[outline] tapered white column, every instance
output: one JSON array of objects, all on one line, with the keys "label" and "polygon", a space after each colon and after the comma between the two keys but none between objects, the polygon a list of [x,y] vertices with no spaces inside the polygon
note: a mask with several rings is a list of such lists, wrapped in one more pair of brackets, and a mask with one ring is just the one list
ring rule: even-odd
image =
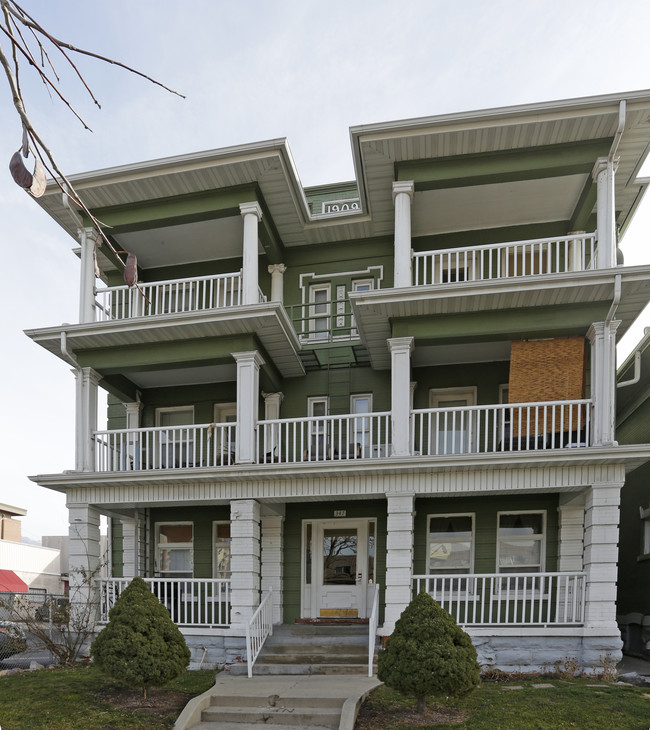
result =
[{"label": "tapered white column", "polygon": [[69,525],[69,555],[68,564],[70,589],[69,594],[71,617],[70,629],[74,631],[75,626],[84,626],[87,620],[92,626],[97,618],[98,598],[96,583],[100,569],[100,514],[97,509],[87,504],[68,503]]},{"label": "tapered white column", "polygon": [[272,513],[263,504],[262,511],[267,513],[261,515],[261,590],[263,595],[272,588],[273,624],[282,623],[283,617],[283,596],[282,592],[283,572],[283,535],[284,515]]},{"label": "tapered white column", "polygon": [[76,421],[75,425],[76,437],[76,470],[81,471],[94,471],[95,465],[94,433],[97,429],[98,387],[101,376],[91,368],[86,367],[73,371],[76,382]]},{"label": "tapered white column", "polygon": [[619,158],[611,159],[604,157],[598,159],[592,171],[592,176],[597,184],[597,235],[598,241],[597,245],[596,264],[598,269],[609,268],[616,266],[616,232],[615,209],[615,173],[618,166]]},{"label": "tapered white column", "polygon": [[592,433],[592,445],[616,445],[615,436],[616,342],[616,332],[621,321],[613,320],[608,324],[604,322],[593,323],[586,334],[591,344],[591,397],[593,402]]},{"label": "tapered white column", "polygon": [[286,270],[286,266],[283,264],[274,264],[268,266],[268,271],[271,276],[271,301],[283,303],[283,276]]},{"label": "tapered white column", "polygon": [[259,604],[260,596],[260,504],[254,500],[233,500],[231,504],[231,629],[234,636],[244,636],[247,623]]},{"label": "tapered white column", "polygon": [[402,612],[410,602],[412,594],[412,582],[414,514],[414,493],[388,493],[387,498],[387,517],[385,618],[381,635],[390,635]]},{"label": "tapered white column", "polygon": [[78,235],[80,239],[81,247],[80,288],[80,295],[79,318],[80,323],[89,323],[94,321],[95,317],[94,309],[95,293],[95,253],[96,231],[92,228],[85,228],[83,229],[78,229]]},{"label": "tapered white column", "polygon": [[386,340],[391,354],[391,424],[392,456],[407,456],[411,454],[410,423],[411,385],[410,378],[410,354],[413,348],[414,338],[410,337],[394,338]]},{"label": "tapered white column", "polygon": [[585,509],[584,556],[584,568],[587,577],[585,627],[590,628],[597,627],[617,631],[616,616],[616,588],[619,530],[619,515],[620,493],[623,482],[596,484],[587,489]]},{"label": "tapered white column", "polygon": [[394,287],[411,287],[412,283],[411,263],[412,259],[411,250],[411,202],[413,197],[414,185],[413,181],[399,181],[393,183],[393,198],[395,210],[394,259]]},{"label": "tapered white column", "polygon": [[237,364],[237,388],[236,463],[256,463],[257,455],[256,435],[259,410],[259,368],[265,362],[255,350],[247,352],[231,353]]},{"label": "tapered white column", "polygon": [[242,273],[243,304],[259,304],[258,243],[259,239],[258,232],[258,225],[263,213],[258,202],[240,203],[240,212],[243,218],[243,250]]}]

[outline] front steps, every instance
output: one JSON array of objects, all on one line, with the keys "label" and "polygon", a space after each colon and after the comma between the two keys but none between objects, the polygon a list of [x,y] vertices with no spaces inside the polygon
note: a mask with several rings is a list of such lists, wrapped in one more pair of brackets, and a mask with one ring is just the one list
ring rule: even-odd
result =
[{"label": "front steps", "polygon": [[[340,625],[288,624],[275,626],[273,635],[267,638],[263,649],[254,665],[253,672],[255,676],[274,675],[331,675],[352,674],[368,676],[368,625]],[[229,668],[230,674],[245,674],[247,670],[246,665],[234,665]]]}]

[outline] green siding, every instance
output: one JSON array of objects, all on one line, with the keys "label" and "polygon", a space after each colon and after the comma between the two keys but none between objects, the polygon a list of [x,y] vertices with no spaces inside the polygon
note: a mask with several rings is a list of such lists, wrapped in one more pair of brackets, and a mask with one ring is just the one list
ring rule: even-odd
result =
[{"label": "green siding", "polygon": [[123,537],[122,522],[119,520],[111,519],[111,551],[112,577],[119,578],[123,577]]},{"label": "green siding", "polygon": [[416,500],[416,516],[414,524],[414,573],[421,575],[426,573],[426,561],[427,517],[433,514],[475,513],[474,573],[496,573],[496,563],[497,513],[501,511],[546,511],[546,571],[556,571],[558,548],[558,522],[557,515],[558,499],[557,495],[513,495],[480,496],[463,498],[436,498]]}]

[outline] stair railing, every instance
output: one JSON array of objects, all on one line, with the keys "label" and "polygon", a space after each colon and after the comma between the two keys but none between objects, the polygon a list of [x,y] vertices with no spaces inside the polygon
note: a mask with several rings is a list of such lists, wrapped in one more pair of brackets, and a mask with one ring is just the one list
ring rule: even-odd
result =
[{"label": "stair railing", "polygon": [[273,634],[273,618],[272,589],[269,589],[268,593],[263,597],[258,607],[251,617],[246,627],[246,644],[248,677],[251,678],[253,673],[253,665],[257,658],[268,636]]},{"label": "stair railing", "polygon": [[369,632],[368,655],[368,675],[371,679],[373,675],[373,667],[379,614],[379,596],[380,588],[379,584],[375,584],[375,591],[373,601],[372,609],[369,621]]}]

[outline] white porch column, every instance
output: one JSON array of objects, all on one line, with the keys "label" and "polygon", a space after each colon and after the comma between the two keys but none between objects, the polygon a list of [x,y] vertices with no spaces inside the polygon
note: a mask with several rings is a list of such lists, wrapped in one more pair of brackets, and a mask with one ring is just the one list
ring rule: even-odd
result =
[{"label": "white porch column", "polygon": [[561,572],[578,572],[583,570],[583,544],[585,503],[583,494],[561,493],[558,508],[559,549],[557,570]]},{"label": "white porch column", "polygon": [[385,616],[383,627],[379,633],[386,636],[391,634],[399,617],[411,600],[412,593],[413,557],[414,493],[387,493],[387,518]]},{"label": "white porch column", "polygon": [[[265,409],[265,420],[276,420],[280,418],[280,407],[284,396],[282,392],[274,393],[262,393],[264,399]],[[279,427],[276,423],[270,429],[267,425],[267,430],[265,434],[266,440],[265,451],[272,454],[278,445],[279,439]]]},{"label": "white porch column", "polygon": [[258,224],[262,216],[262,212],[258,203],[256,201],[240,204],[240,212],[243,218],[243,259],[242,272],[243,304],[259,304],[258,244]]},{"label": "white porch column", "polygon": [[95,465],[95,454],[93,434],[97,429],[98,384],[102,376],[90,368],[86,367],[73,371],[76,382],[76,403],[75,420],[76,442],[76,470],[81,471],[94,471]]},{"label": "white porch column", "polygon": [[615,425],[616,331],[621,321],[613,320],[608,325],[604,322],[597,322],[592,324],[587,332],[587,336],[591,344],[591,395],[593,403],[592,432],[592,445],[615,445]]},{"label": "white porch column", "polygon": [[394,256],[394,287],[412,287],[411,228],[411,202],[413,197],[414,187],[414,181],[395,181],[392,186],[395,211]]},{"label": "white porch column", "polygon": [[286,270],[286,266],[283,264],[274,264],[268,266],[268,271],[271,276],[271,301],[283,303],[283,276]]},{"label": "white porch column", "polygon": [[121,518],[123,542],[123,578],[131,578],[138,575],[138,524],[137,519],[133,518]]},{"label": "white porch column", "polygon": [[257,447],[256,438],[259,409],[259,368],[265,362],[255,350],[250,352],[231,353],[237,363],[237,386],[236,463],[256,463],[257,457]]},{"label": "white porch column", "polygon": [[97,617],[98,597],[95,580],[99,577],[100,563],[100,514],[97,509],[87,504],[72,504],[68,503],[69,521],[69,572],[71,615],[71,627],[83,625],[88,621],[93,624]]},{"label": "white porch column", "polygon": [[260,596],[260,504],[254,500],[233,500],[231,504],[231,618],[233,635],[244,636],[247,623],[259,604]]},{"label": "white porch column", "polygon": [[618,166],[619,158],[610,159],[605,156],[597,160],[591,175],[597,184],[597,246],[596,263],[598,269],[616,267],[616,233],[615,210],[615,173]]},{"label": "white porch column", "polygon": [[283,619],[282,587],[283,573],[283,535],[284,515],[272,512],[264,506],[261,508],[265,512],[261,517],[261,587],[262,595],[272,588],[273,624],[282,623]]},{"label": "white porch column", "polygon": [[414,337],[403,337],[401,338],[392,338],[387,340],[388,346],[391,353],[391,422],[392,456],[407,456],[411,454],[410,423],[411,385],[410,376],[410,354],[413,348]]},{"label": "white porch column", "polygon": [[95,318],[94,306],[95,296],[95,255],[96,231],[92,228],[77,229],[81,245],[79,319],[80,323],[87,323],[94,322]]},{"label": "white porch column", "polygon": [[619,515],[620,493],[623,482],[593,484],[586,492],[584,546],[584,569],[587,575],[585,628],[597,628],[617,632],[616,615],[616,590],[619,526]]}]

